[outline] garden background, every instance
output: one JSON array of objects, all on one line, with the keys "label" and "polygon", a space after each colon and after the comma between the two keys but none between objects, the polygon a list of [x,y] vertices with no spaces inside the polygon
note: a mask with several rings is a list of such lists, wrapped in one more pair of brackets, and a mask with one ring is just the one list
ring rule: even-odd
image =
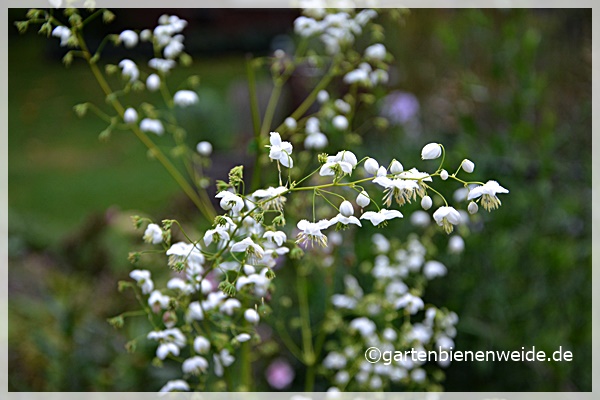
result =
[{"label": "garden background", "polygon": [[[460,318],[456,347],[462,350],[519,350],[524,346],[552,352],[562,346],[575,354],[571,363],[453,363],[447,370],[446,391],[591,390],[591,20],[591,10],[412,10],[402,26],[387,24],[386,48],[395,56],[390,86],[418,100],[418,124],[396,125],[363,133],[364,145],[355,152],[385,158],[417,155],[426,142],[442,142],[451,153],[468,155],[477,163],[476,174],[495,177],[511,191],[492,218],[485,218],[486,228],[466,238],[466,252],[447,261],[449,276],[430,285],[427,299],[457,312]],[[116,282],[129,274],[128,252],[139,246],[141,233],[133,230],[129,216],[139,214],[188,220],[193,209],[159,164],[148,159],[144,148],[132,135],[115,133],[106,143],[97,140],[104,123],[92,117],[78,118],[71,107],[85,101],[104,102],[101,93],[86,66],[77,62],[67,69],[60,63],[65,51],[54,37],[48,40],[31,32],[20,36],[11,21],[23,19],[26,9],[9,11],[9,391],[157,391],[163,370],[152,367],[153,346],[140,346],[133,355],[123,349],[128,338],[145,331],[144,320],[117,331],[105,319],[133,307],[134,297],[118,293]],[[251,164],[251,124],[245,79],[245,54],[264,55],[288,43],[296,10],[117,10],[114,24],[89,27],[97,43],[105,33],[153,26],[161,12],[172,13],[188,20],[186,50],[195,58],[192,66],[174,73],[200,75],[200,104],[184,116],[190,146],[201,140],[210,140],[215,148],[211,175],[221,180],[233,164]],[[301,72],[292,79],[279,110],[283,116],[306,84]],[[117,63],[123,56],[122,48],[105,52],[105,61]],[[270,390],[259,369],[255,375],[263,390]],[[258,86],[268,90],[266,72]],[[407,229],[396,223],[399,233]]]}]

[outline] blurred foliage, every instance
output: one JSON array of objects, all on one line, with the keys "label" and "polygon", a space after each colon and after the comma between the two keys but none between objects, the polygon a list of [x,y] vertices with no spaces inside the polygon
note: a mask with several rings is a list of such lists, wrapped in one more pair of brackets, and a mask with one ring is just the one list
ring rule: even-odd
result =
[{"label": "blurred foliage", "polygon": [[[396,89],[415,94],[420,103],[420,127],[416,131],[392,125],[387,129],[360,129],[369,142],[358,152],[388,159],[398,155],[405,166],[416,164],[421,146],[430,141],[442,142],[457,165],[464,155],[476,162],[475,176],[494,176],[511,192],[491,218],[481,209],[481,230],[466,238],[466,251],[460,258],[444,260],[451,267],[447,277],[432,284],[425,299],[456,311],[460,318],[456,346],[462,350],[520,350],[522,346],[553,352],[560,346],[573,352],[573,363],[455,363],[447,369],[446,390],[508,391],[591,390],[591,10],[413,10],[402,26],[387,26],[387,45],[396,58],[391,85]],[[138,340],[136,353],[125,353],[125,340],[145,333],[144,319],[130,319],[124,330],[114,330],[105,319],[136,306],[132,294],[117,294],[116,282],[128,276],[127,252],[139,246],[140,232],[134,232],[127,218],[138,208],[158,219],[166,216],[189,220],[189,207],[168,177],[132,137],[117,134],[104,144],[94,136],[105,127],[92,116],[77,120],[71,106],[90,99],[102,105],[101,95],[84,67],[75,63],[66,70],[49,50],[59,47],[32,34],[18,37],[14,31],[9,34],[9,251],[9,389],[23,391],[69,391],[156,390],[154,375],[170,373],[150,366],[153,350],[146,340]],[[209,138],[225,160],[231,149],[243,154],[248,127],[240,128],[231,116],[240,113],[231,103],[244,94],[233,91],[243,77],[244,63],[242,55],[199,57],[191,68],[177,73],[201,76],[199,110],[186,119],[190,143]],[[368,241],[362,234],[357,239],[358,258]],[[312,293],[311,303],[323,302],[318,286]],[[403,237],[408,224],[399,224],[398,237]]]}]

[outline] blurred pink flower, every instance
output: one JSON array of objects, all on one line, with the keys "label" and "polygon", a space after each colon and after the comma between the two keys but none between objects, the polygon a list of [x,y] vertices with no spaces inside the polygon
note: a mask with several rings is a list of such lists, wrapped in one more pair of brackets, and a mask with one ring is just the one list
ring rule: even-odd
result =
[{"label": "blurred pink flower", "polygon": [[270,364],[265,373],[266,378],[270,386],[278,390],[282,390],[290,386],[295,376],[294,370],[288,362],[283,359],[277,359]]}]

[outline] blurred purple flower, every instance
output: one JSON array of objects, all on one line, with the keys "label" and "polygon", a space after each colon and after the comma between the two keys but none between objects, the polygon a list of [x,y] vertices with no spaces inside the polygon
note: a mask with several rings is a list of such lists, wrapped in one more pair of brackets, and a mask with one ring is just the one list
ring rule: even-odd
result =
[{"label": "blurred purple flower", "polygon": [[295,376],[294,370],[293,369],[288,362],[283,359],[277,359],[270,364],[265,373],[266,378],[270,386],[278,390],[282,390],[290,386]]},{"label": "blurred purple flower", "polygon": [[420,106],[418,99],[411,93],[400,91],[393,91],[383,99],[383,103],[381,109],[382,115],[388,119],[393,124],[399,124],[403,125],[416,118],[419,112]]}]

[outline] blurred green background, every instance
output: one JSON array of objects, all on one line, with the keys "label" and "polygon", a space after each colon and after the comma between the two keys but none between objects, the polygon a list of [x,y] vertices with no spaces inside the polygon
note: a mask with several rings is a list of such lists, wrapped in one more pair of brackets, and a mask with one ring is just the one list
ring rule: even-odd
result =
[{"label": "blurred green background", "polygon": [[[519,350],[524,346],[552,352],[560,347],[573,351],[574,361],[558,363],[453,363],[447,370],[446,391],[591,391],[591,10],[413,10],[400,27],[383,18],[387,33],[386,45],[395,58],[390,85],[395,89],[414,94],[420,103],[419,129],[397,126],[369,132],[357,154],[401,158],[405,165],[417,165],[420,148],[431,140],[445,144],[452,163],[458,163],[465,155],[476,162],[475,178],[495,178],[512,192],[502,198],[503,206],[491,215],[483,215],[481,230],[465,238],[467,246],[461,258],[448,260],[449,275],[431,285],[425,300],[455,310],[460,318],[456,347],[465,350]],[[91,115],[79,120],[71,108],[84,100],[103,105],[101,93],[86,67],[77,61],[68,69],[59,62],[63,52],[55,38],[47,40],[31,32],[21,36],[9,28],[9,389],[16,391],[103,391],[158,390],[163,370],[151,367],[152,346],[141,344],[133,355],[125,352],[124,343],[147,330],[143,321],[127,323],[125,330],[114,330],[105,319],[135,306],[133,295],[117,293],[116,282],[129,274],[128,252],[139,247],[140,233],[132,230],[129,215],[144,213],[155,219],[170,217],[190,220],[192,208],[157,162],[149,160],[142,145],[130,134],[115,132],[108,142],[100,142],[96,135],[106,127]],[[274,43],[285,43],[296,14],[293,10],[166,10],[190,20],[185,43],[195,61],[192,67],[178,71],[170,82],[178,82],[191,73],[201,75],[199,112],[183,116],[191,144],[206,138],[215,144],[214,175],[222,179],[230,162],[247,157],[251,127],[245,99],[245,52],[267,55]],[[97,41],[104,33],[153,26],[162,10],[118,10],[116,23],[91,29]],[[24,19],[25,10],[10,9],[9,21]],[[124,53],[107,51],[105,61],[117,63]]]}]

